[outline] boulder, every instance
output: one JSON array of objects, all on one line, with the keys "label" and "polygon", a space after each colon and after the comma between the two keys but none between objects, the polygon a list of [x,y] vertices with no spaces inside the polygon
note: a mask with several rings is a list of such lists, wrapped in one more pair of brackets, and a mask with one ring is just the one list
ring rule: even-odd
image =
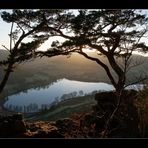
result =
[{"label": "boulder", "polygon": [[26,132],[26,127],[25,122],[21,119],[23,119],[22,114],[13,114],[15,115],[4,116],[0,116],[0,137],[11,137],[16,135],[21,134],[25,132]]},{"label": "boulder", "polygon": [[91,113],[86,113],[80,120],[80,128],[82,132],[86,135],[87,135],[87,138],[92,138],[99,137],[99,133],[102,132],[103,128],[104,130],[105,121],[103,117],[100,117],[95,114]]},{"label": "boulder", "polygon": [[56,121],[55,126],[59,129],[60,133],[64,134],[64,133],[72,131],[78,128],[78,123],[73,120],[69,118],[64,118],[66,119],[61,119]]}]

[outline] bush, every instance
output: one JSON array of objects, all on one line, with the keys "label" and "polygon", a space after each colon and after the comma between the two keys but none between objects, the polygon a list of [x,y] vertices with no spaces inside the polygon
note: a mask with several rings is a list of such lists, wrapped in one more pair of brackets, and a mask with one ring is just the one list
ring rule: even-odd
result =
[{"label": "bush", "polygon": [[148,113],[148,84],[145,84],[143,90],[141,90],[139,91],[136,103],[136,105],[138,109],[139,121],[140,119],[139,124],[139,128],[141,137],[148,137],[148,115],[147,117]]}]

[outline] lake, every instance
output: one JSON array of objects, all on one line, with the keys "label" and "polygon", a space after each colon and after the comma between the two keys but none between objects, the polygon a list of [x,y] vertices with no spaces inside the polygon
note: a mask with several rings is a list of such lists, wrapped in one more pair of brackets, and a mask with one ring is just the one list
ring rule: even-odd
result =
[{"label": "lake", "polygon": [[93,94],[99,91],[109,91],[114,90],[114,87],[112,85],[105,83],[97,82],[99,83],[89,82],[85,82],[70,80],[63,78],[65,79],[56,80],[58,81],[41,88],[36,88],[29,89],[25,91],[6,97],[5,100],[4,107],[9,110],[13,111],[22,112],[37,112],[46,109],[50,108],[53,105],[57,104],[59,101],[67,99],[72,98],[79,96],[85,96],[83,95]]}]

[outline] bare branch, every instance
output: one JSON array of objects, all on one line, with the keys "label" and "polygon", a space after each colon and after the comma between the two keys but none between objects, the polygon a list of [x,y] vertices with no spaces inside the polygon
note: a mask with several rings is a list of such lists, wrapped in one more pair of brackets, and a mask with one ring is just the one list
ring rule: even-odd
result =
[{"label": "bare branch", "polygon": [[12,22],[10,33],[10,53],[12,49],[12,37],[13,39],[12,34],[14,24],[14,22]]},{"label": "bare branch", "polygon": [[25,34],[25,32],[23,28],[17,23],[18,27],[22,30],[23,34]]},{"label": "bare branch", "polygon": [[137,84],[146,80],[148,80],[148,77],[144,77],[146,78],[139,78],[139,80],[135,81],[124,86],[124,88],[125,88],[131,85]]},{"label": "bare branch", "polygon": [[131,62],[133,59],[128,63],[127,68],[127,72],[131,70],[133,68],[141,65],[144,64],[145,60],[146,59],[141,60],[143,59],[137,59],[137,57],[135,61],[132,65]]},{"label": "bare branch", "polygon": [[4,45],[2,45],[6,50],[10,52],[10,50]]},{"label": "bare branch", "polygon": [[96,49],[105,55],[107,55],[108,52],[103,49],[102,46],[101,46],[94,44],[89,43],[88,46],[94,49]]}]

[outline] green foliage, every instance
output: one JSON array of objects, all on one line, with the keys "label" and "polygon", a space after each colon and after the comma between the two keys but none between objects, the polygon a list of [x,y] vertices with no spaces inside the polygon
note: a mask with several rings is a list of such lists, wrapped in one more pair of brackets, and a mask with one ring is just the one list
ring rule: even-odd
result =
[{"label": "green foliage", "polygon": [[[27,9],[14,9],[10,12],[4,11],[1,12],[1,15],[2,19],[8,23],[13,23],[12,26],[12,32],[10,32],[9,37],[10,35],[10,40],[13,41],[14,45],[12,49],[8,49],[10,50],[10,54],[8,59],[4,61],[1,61],[1,65],[5,65],[10,63],[11,60],[12,62],[12,56],[14,63],[20,62],[19,63],[23,61],[28,60],[35,56],[35,52],[37,48],[47,40],[48,40],[50,35],[51,37],[53,32],[51,30],[51,35],[48,29],[47,31],[46,21],[44,17],[47,16],[48,19],[48,23],[54,24],[54,18],[56,21],[56,18],[59,14],[63,12],[63,10],[51,9],[33,9],[35,10]],[[29,37],[30,37],[32,41],[24,43],[23,40]]]}]

